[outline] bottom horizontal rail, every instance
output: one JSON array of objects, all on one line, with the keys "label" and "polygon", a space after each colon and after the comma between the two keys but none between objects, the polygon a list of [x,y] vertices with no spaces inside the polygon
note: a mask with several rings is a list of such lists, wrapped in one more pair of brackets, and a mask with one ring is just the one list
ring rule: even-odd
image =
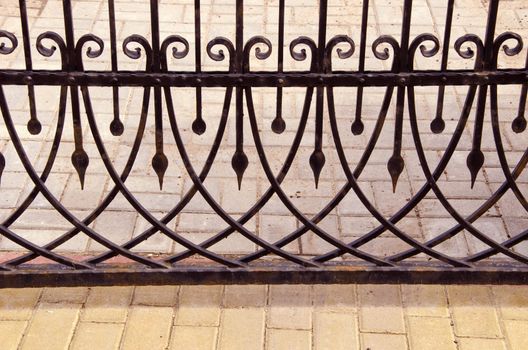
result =
[{"label": "bottom horizontal rail", "polygon": [[158,285],[169,285],[173,284],[190,285],[239,284],[344,284],[348,283],[369,284],[511,284],[515,285],[528,284],[528,267],[510,266],[491,266],[471,268],[446,268],[417,266],[389,268],[371,268],[339,265],[320,268],[264,267],[244,268],[212,268],[192,267],[177,269],[133,269],[111,268],[92,271],[82,270],[21,270],[0,273],[0,288],[72,286]]}]

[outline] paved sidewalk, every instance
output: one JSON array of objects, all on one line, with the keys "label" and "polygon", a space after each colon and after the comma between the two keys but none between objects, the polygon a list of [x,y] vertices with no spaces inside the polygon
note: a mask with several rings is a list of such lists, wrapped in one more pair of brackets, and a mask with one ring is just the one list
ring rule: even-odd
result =
[{"label": "paved sidewalk", "polygon": [[196,286],[65,288],[46,289],[0,290],[0,342],[2,350],[21,349],[57,350],[68,349],[126,350],[137,349],[215,349],[238,350],[267,349],[390,350],[524,350],[528,348],[528,287],[502,286],[494,287],[480,286],[344,285],[292,286]]}]

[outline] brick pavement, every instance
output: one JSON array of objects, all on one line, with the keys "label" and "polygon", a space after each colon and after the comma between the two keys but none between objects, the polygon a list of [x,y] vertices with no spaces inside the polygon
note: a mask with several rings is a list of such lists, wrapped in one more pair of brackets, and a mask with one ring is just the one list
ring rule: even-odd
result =
[{"label": "brick pavement", "polygon": [[[287,286],[143,287],[0,290],[0,344],[7,349],[75,349],[89,346],[96,349],[171,348],[279,349],[284,348],[361,349],[527,349],[528,304],[526,287],[490,287],[396,286]],[[408,126],[404,125],[403,156],[407,164],[394,195],[385,165],[392,150],[394,109],[392,105],[378,147],[360,179],[363,190],[384,215],[395,213],[424,182]],[[83,192],[70,161],[73,142],[70,107],[58,159],[48,182],[50,190],[79,217],[85,216],[112,187],[98,154],[89,131],[85,129],[85,147],[91,159]],[[481,204],[504,180],[495,151],[488,117],[485,122],[482,146],[487,159],[472,191],[464,158],[472,145],[472,116],[455,156],[438,182],[454,206],[466,215]],[[324,147],[327,159],[318,190],[313,187],[313,175],[307,164],[314,144],[313,108],[299,155],[283,185],[287,194],[304,213],[312,214],[321,209],[346,181],[333,148],[329,125],[324,126]],[[151,114],[137,163],[127,184],[146,207],[160,218],[191,185],[173,141],[167,136],[165,148],[170,163],[162,193],[149,163],[154,151],[153,119]],[[261,168],[251,161],[245,175],[240,196],[230,161],[235,146],[234,119],[230,117],[220,152],[206,184],[212,194],[230,214],[240,215],[269,187]],[[58,88],[36,88],[39,116],[44,125],[42,135],[32,136],[25,129],[29,107],[22,86],[5,89],[21,138],[37,168],[43,169],[58,116]],[[90,88],[106,146],[118,168],[124,165],[136,130],[142,89],[122,88],[121,97],[125,133],[120,137],[111,137],[107,127],[112,118],[110,89]],[[274,92],[270,89],[254,89],[262,136],[274,169],[279,167],[291,142],[302,106],[303,89],[285,89],[284,105],[287,131],[278,137],[269,128],[274,115]],[[222,90],[204,90],[204,117],[209,125],[206,134],[197,137],[189,131],[194,114],[194,90],[177,89],[179,118],[192,160],[203,164],[217,127],[223,96]],[[417,88],[418,119],[423,131],[426,154],[433,164],[438,161],[455,126],[467,90],[449,87],[446,93],[446,132],[437,136],[426,129],[435,109],[436,89]],[[12,228],[23,237],[44,244],[71,227],[53,211],[49,203],[39,196]],[[0,149],[8,162],[1,181],[0,219],[5,218],[23,199],[31,188],[0,121]],[[337,237],[347,241],[374,227],[376,223],[355,196],[349,196],[320,225]],[[488,235],[503,240],[527,228],[526,213],[509,192],[476,225]],[[121,196],[92,226],[120,244],[143,231],[147,225]],[[431,194],[398,226],[423,241],[454,225],[454,221]],[[196,197],[169,226],[197,243],[207,238],[222,224],[202,198]],[[272,199],[246,227],[268,241],[278,239],[282,230],[292,231],[300,225],[279,201]],[[219,34],[234,39],[234,2],[202,0],[202,34],[204,43]],[[193,2],[189,0],[160,0],[162,36],[181,33],[193,44]],[[246,0],[246,36],[266,34],[276,46],[278,0]],[[286,0],[286,44],[299,35],[317,36],[317,2],[308,0]],[[507,87],[501,88],[501,128],[509,161],[518,160],[526,148],[525,134],[515,135],[509,126],[516,113],[519,89]],[[109,43],[106,1],[73,1],[77,37],[92,31]],[[149,37],[147,0],[116,0],[118,41],[135,32]],[[401,0],[372,0],[368,44],[381,34],[400,35]],[[360,0],[330,1],[329,14],[329,35],[346,33],[359,43]],[[468,33],[484,34],[487,0],[456,0],[453,38]],[[28,1],[32,41],[46,29],[63,33],[61,2],[53,0]],[[430,31],[442,38],[446,0],[415,0],[412,35]],[[528,7],[524,0],[502,1],[497,32],[512,30],[528,38]],[[339,127],[348,131],[353,117],[355,89],[340,89],[335,93]],[[484,247],[466,233],[440,245],[438,250],[462,257]],[[0,28],[21,34],[16,0],[3,0],[0,4]],[[329,249],[322,240],[309,234],[285,247],[290,251],[311,256]],[[159,234],[137,246],[135,252],[180,252],[182,247]],[[408,247],[391,236],[383,236],[364,247],[367,252],[387,256]],[[364,116],[367,132],[373,128],[383,90],[370,87],[365,97]],[[235,235],[211,249],[218,252],[239,254],[255,250],[255,245]],[[79,236],[56,249],[61,252],[99,252],[104,248],[85,236]],[[367,140],[367,134],[343,139],[351,163],[357,162]],[[0,58],[0,67],[23,68],[23,52],[20,46],[14,54]],[[34,68],[59,68],[58,58],[45,59],[33,48]],[[87,69],[110,68],[108,49],[100,58],[86,63]],[[131,60],[119,53],[120,69],[142,69],[144,62]],[[518,56],[500,59],[506,67],[522,67],[527,50]],[[367,69],[388,69],[387,63],[375,59],[367,48]],[[1,237],[0,251],[22,253],[26,250]],[[174,69],[194,69],[194,59],[190,57],[170,63]],[[439,54],[432,59],[417,59],[417,68],[438,68]],[[274,69],[275,58],[252,64],[255,69]],[[203,54],[204,69],[225,69],[225,65],[211,61]],[[471,63],[457,58],[452,51],[452,68],[467,68]],[[247,139],[246,152],[252,161],[257,158],[252,141]],[[519,187],[526,194],[528,179],[525,171],[518,180]],[[286,68],[303,69],[303,64],[286,59]],[[358,64],[356,59],[335,63],[347,67]],[[525,254],[528,246],[523,242],[514,249]]]}]

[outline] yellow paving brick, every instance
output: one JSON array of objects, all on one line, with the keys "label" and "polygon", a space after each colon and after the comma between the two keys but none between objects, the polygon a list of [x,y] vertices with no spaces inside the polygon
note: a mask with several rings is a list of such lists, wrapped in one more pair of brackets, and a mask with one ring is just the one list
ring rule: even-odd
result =
[{"label": "yellow paving brick", "polygon": [[265,315],[263,308],[252,308],[248,309],[224,309],[220,330],[220,348],[228,350],[235,349],[247,350],[254,349],[262,349],[264,341]]},{"label": "yellow paving brick", "polygon": [[182,286],[180,292],[179,301],[179,305],[176,311],[176,315],[175,324],[180,325],[213,326],[218,326],[219,324],[221,300],[222,300],[222,286]]},{"label": "yellow paving brick", "polygon": [[311,349],[311,332],[306,330],[273,329],[269,329],[267,333],[268,337],[267,342],[268,350],[302,350]]},{"label": "yellow paving brick", "polygon": [[8,350],[13,349],[17,349],[19,343],[22,338],[25,329],[27,325],[27,321],[6,320],[4,321],[0,321],[0,348]]},{"label": "yellow paving brick", "polygon": [[173,316],[173,309],[169,307],[153,307],[135,306],[131,308],[126,325],[123,342],[123,350],[129,350],[136,349],[140,350],[145,349],[153,350],[160,349],[164,349],[168,346],[169,340],[170,330],[172,326]]},{"label": "yellow paving brick", "polygon": [[330,311],[332,312],[314,312],[314,327],[313,331],[314,344],[316,349],[326,349],[330,350],[349,349],[357,348],[359,339],[358,338],[358,328],[356,314],[344,311],[342,312]]},{"label": "yellow paving brick", "polygon": [[83,303],[85,300],[88,293],[88,288],[80,287],[71,288],[69,287],[65,287],[61,288],[45,288],[42,293],[41,302],[48,303]]},{"label": "yellow paving brick", "polygon": [[409,331],[410,349],[444,350],[457,349],[449,318],[423,317],[408,317]]},{"label": "yellow paving brick", "polygon": [[178,290],[178,286],[136,286],[134,293],[133,304],[138,305],[163,306],[170,306],[174,305],[177,295]]},{"label": "yellow paving brick", "polygon": [[444,286],[434,285],[402,285],[402,295],[406,314],[414,316],[432,316],[447,317],[449,314]]},{"label": "yellow paving brick", "polygon": [[405,333],[405,326],[403,316],[403,310],[400,297],[399,286],[395,285],[363,285],[358,287],[358,293],[360,305],[359,314],[360,330],[367,332],[378,332],[401,333]]},{"label": "yellow paving brick", "polygon": [[57,350],[67,349],[73,335],[74,330],[77,323],[80,308],[80,304],[40,304],[34,315],[22,341],[21,349],[34,350],[32,349],[46,350],[44,349]]},{"label": "yellow paving brick", "polygon": [[361,333],[361,349],[382,350],[406,350],[408,349],[406,337],[405,335],[395,334],[369,333]]},{"label": "yellow paving brick", "polygon": [[267,286],[263,285],[227,285],[225,287],[224,306],[228,308],[249,307],[262,307],[266,305],[266,300]]},{"label": "yellow paving brick", "polygon": [[500,339],[476,338],[458,338],[459,350],[506,350],[506,346],[504,340]]},{"label": "yellow paving brick", "polygon": [[508,339],[512,350],[524,350],[528,349],[528,336],[527,338],[528,330],[528,321],[512,320],[505,320],[504,323],[507,339]]},{"label": "yellow paving brick", "polygon": [[314,307],[318,308],[331,309],[342,310],[344,309],[352,311],[356,311],[356,290],[355,285],[349,284],[351,285],[314,285]]},{"label": "yellow paving brick", "polygon": [[502,318],[507,319],[511,319],[528,320],[528,286],[496,286],[492,288],[495,298],[498,302]]},{"label": "yellow paving brick", "polygon": [[500,337],[502,336],[498,322],[498,318],[496,312],[493,302],[490,296],[490,291],[489,287],[483,286],[448,286],[448,293],[455,326],[455,332],[457,336],[480,337]]},{"label": "yellow paving brick", "polygon": [[270,303],[267,326],[271,328],[294,329],[311,329],[312,300],[311,287],[300,285],[272,285],[270,288]]},{"label": "yellow paving brick", "polygon": [[37,303],[42,290],[35,288],[29,288],[25,289],[0,289],[0,319],[7,320],[26,320],[30,318],[33,308]]},{"label": "yellow paving brick", "polygon": [[172,338],[170,346],[170,349],[177,350],[183,349],[204,350],[214,350],[216,347],[216,340],[218,331],[216,327],[185,326],[174,326],[172,332]]},{"label": "yellow paving brick", "polygon": [[101,323],[81,322],[76,330],[70,349],[73,350],[90,350],[94,349],[101,350],[114,350],[118,348],[123,331],[123,324],[111,323]]},{"label": "yellow paving brick", "polygon": [[124,322],[126,318],[127,308],[131,301],[133,289],[132,287],[97,287],[90,290],[84,309],[81,315],[81,319],[84,321],[109,322]]}]

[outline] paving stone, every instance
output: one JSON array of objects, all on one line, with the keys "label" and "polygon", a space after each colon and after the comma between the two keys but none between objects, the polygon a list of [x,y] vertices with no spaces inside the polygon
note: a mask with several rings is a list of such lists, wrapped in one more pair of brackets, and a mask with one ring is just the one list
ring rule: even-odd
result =
[{"label": "paving stone", "polygon": [[453,316],[455,327],[455,334],[458,336],[464,336],[498,338],[502,336],[496,312],[490,294],[489,288],[480,286],[448,286],[447,288],[449,301]]},{"label": "paving stone", "polygon": [[224,302],[223,304],[225,308],[259,308],[263,307],[266,303],[267,295],[267,291],[268,287],[264,285],[249,285],[245,286],[237,285],[226,285],[225,288]]},{"label": "paving stone", "polygon": [[170,331],[173,320],[173,307],[151,307],[135,306],[131,308],[123,338],[123,348],[128,349],[164,349],[168,346]]},{"label": "paving stone", "polygon": [[402,293],[406,314],[413,316],[427,316],[448,317],[449,314],[447,302],[447,298],[445,293],[444,286],[436,285],[402,285]]},{"label": "paving stone", "polygon": [[108,323],[103,323],[81,322],[75,332],[75,334],[70,348],[77,350],[86,349],[86,350],[90,349],[113,350],[118,349],[124,326],[122,324]]},{"label": "paving stone", "polygon": [[127,314],[127,308],[131,301],[133,288],[129,287],[96,287],[91,289],[81,316],[82,321],[105,322],[124,322]]},{"label": "paving stone", "polygon": [[460,350],[479,350],[483,349],[490,350],[503,350],[507,349],[504,341],[500,339],[475,338],[474,338],[458,338],[458,344]]},{"label": "paving stone", "polygon": [[180,290],[179,301],[179,305],[176,311],[175,325],[204,326],[219,326],[220,312],[223,290],[223,286],[182,286]]},{"label": "paving stone", "polygon": [[311,287],[299,285],[272,285],[270,289],[269,310],[267,326],[271,328],[292,329],[311,329],[312,298]]},{"label": "paving stone", "polygon": [[357,318],[355,314],[347,312],[340,312],[332,311],[330,312],[318,311],[314,313],[313,339],[315,348],[320,349],[347,349],[356,348],[359,342],[358,335],[358,329]]},{"label": "paving stone", "polygon": [[264,340],[265,318],[265,311],[261,308],[252,308],[250,309],[225,309],[222,316],[220,334],[219,349],[263,349]]},{"label": "paving stone", "polygon": [[27,326],[27,321],[13,321],[7,320],[5,321],[0,321],[0,343],[4,349],[17,349],[21,339]]},{"label": "paving stone", "polygon": [[278,329],[269,329],[267,333],[268,335],[267,343],[270,350],[302,350],[311,348],[311,332],[307,330]]},{"label": "paving stone", "polygon": [[403,316],[399,286],[395,285],[359,285],[358,290],[359,302],[360,306],[359,313],[359,324],[361,332],[376,332],[399,333],[405,333],[405,326]]},{"label": "paving stone", "polygon": [[215,327],[191,326],[174,326],[172,332],[171,349],[185,349],[208,350],[212,350],[216,349],[218,329]]},{"label": "paving stone", "polygon": [[80,304],[84,302],[87,296],[88,292],[88,288],[80,287],[66,287],[60,288],[45,288],[43,291],[40,302],[49,303],[70,303],[74,304],[76,303]]},{"label": "paving stone", "polygon": [[505,320],[504,323],[507,339],[508,339],[512,350],[520,350],[528,348],[528,340],[526,337],[528,330],[528,324],[526,321],[512,320]]},{"label": "paving stone", "polygon": [[496,286],[492,287],[494,298],[498,303],[501,316],[501,318],[506,319],[528,320],[528,287],[524,286]]},{"label": "paving stone", "polygon": [[70,304],[40,304],[35,313],[21,343],[21,349],[63,349],[67,349],[72,338],[79,317],[80,305]]},{"label": "paving stone", "polygon": [[409,317],[408,320],[409,328],[410,348],[421,349],[436,349],[440,350],[457,349],[453,333],[449,319],[445,318],[427,317]]},{"label": "paving stone", "polygon": [[177,297],[178,290],[178,286],[137,286],[134,293],[133,302],[131,302],[135,305],[158,306],[173,306]]},{"label": "paving stone", "polygon": [[361,340],[362,348],[375,350],[373,349],[388,349],[401,350],[408,349],[406,337],[405,335],[393,334],[369,333],[361,333]]},{"label": "paving stone", "polygon": [[27,320],[30,318],[33,309],[37,303],[42,292],[42,289],[34,288],[26,288],[24,289],[0,289],[0,319],[5,320]]}]

